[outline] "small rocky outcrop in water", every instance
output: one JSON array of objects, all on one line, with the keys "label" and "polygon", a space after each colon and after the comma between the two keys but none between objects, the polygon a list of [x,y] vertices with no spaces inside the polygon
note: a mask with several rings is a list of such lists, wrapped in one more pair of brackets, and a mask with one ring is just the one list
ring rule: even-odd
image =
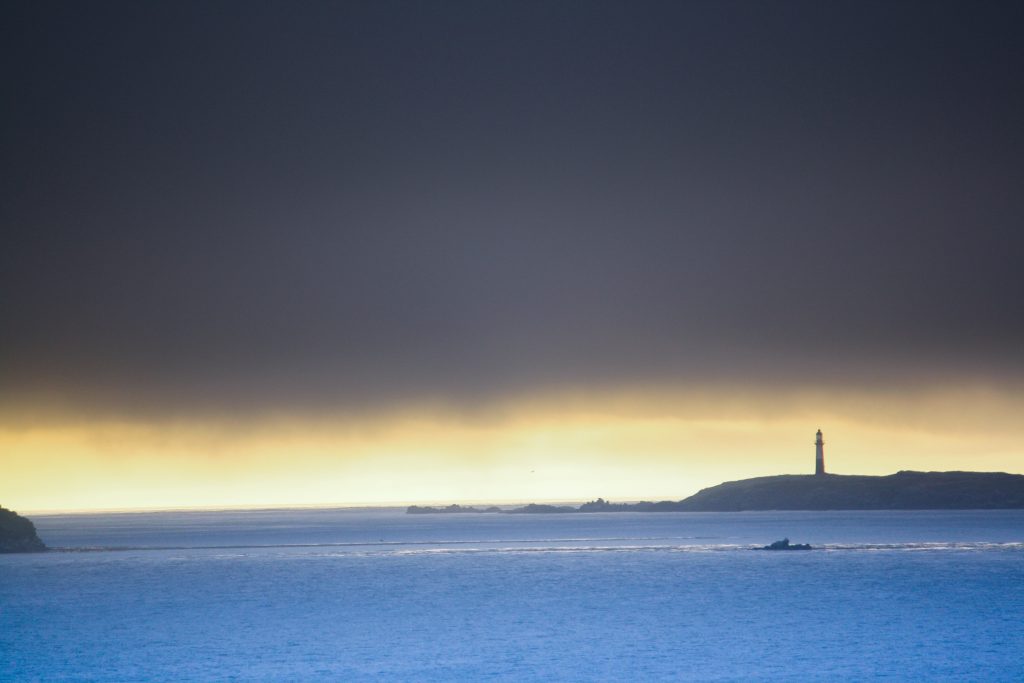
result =
[{"label": "small rocky outcrop in water", "polygon": [[0,507],[0,553],[40,552],[48,549],[38,536],[33,523],[29,520],[8,509]]},{"label": "small rocky outcrop in water", "polygon": [[579,511],[578,509],[570,506],[562,506],[543,504],[531,504],[509,510],[507,511],[512,514],[539,514],[562,513],[575,513]]},{"label": "small rocky outcrop in water", "polygon": [[498,507],[493,506],[483,509],[470,506],[461,506],[457,504],[453,504],[445,507],[436,507],[411,505],[406,509],[407,514],[440,514],[445,513],[449,514],[470,513],[483,513],[502,512]]}]

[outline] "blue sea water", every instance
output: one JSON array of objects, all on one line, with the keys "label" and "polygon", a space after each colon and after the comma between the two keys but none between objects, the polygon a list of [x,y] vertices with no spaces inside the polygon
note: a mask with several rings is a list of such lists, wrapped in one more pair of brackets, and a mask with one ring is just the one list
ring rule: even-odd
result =
[{"label": "blue sea water", "polygon": [[[303,510],[34,515],[41,537],[59,553],[0,556],[0,679],[7,681],[282,681],[873,680],[1024,681],[1024,511],[688,513],[609,513],[566,515],[406,515],[400,510]],[[751,549],[783,537],[816,546],[811,552],[769,553]]]}]

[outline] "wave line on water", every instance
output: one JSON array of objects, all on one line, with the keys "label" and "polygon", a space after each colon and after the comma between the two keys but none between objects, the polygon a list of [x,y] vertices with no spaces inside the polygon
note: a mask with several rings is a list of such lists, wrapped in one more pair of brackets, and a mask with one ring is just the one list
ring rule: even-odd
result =
[{"label": "wave line on water", "polygon": [[232,544],[196,545],[134,545],[112,546],[52,546],[49,551],[66,553],[85,552],[163,551],[170,550],[237,550],[246,549],[364,547],[462,545],[490,545],[504,543],[564,543],[638,541],[669,541],[705,539],[709,537],[670,536],[656,537],[595,537],[540,539],[495,539],[395,541],[363,541],[307,543]]}]

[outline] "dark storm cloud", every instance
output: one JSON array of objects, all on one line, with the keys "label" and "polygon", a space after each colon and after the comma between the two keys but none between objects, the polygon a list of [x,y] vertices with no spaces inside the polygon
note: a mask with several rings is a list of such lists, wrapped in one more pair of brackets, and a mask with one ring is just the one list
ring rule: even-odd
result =
[{"label": "dark storm cloud", "polygon": [[1020,375],[1024,132],[1024,10],[1019,3],[386,3],[25,3],[8,6],[4,23],[3,226],[0,362],[7,399],[38,388],[129,403],[228,403],[260,397],[272,403],[490,394],[554,385],[731,379],[776,380],[799,367],[813,367],[841,378],[860,373]]}]

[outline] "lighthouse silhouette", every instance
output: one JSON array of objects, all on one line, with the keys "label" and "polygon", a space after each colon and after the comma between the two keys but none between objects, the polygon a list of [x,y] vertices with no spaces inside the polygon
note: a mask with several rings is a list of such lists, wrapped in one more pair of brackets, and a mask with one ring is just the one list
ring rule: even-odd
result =
[{"label": "lighthouse silhouette", "polygon": [[824,444],[822,432],[819,427],[817,431],[815,444],[816,448],[815,475],[824,475],[825,473],[823,448]]}]

